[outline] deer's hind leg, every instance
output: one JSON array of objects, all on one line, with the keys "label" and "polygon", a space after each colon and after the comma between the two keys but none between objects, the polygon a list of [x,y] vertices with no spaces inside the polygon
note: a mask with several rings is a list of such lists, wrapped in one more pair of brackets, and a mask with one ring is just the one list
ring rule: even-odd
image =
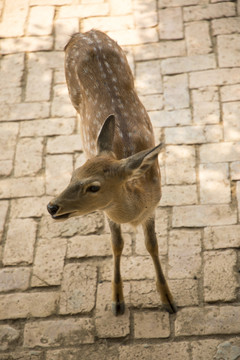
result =
[{"label": "deer's hind leg", "polygon": [[114,265],[112,285],[112,311],[115,316],[122,315],[125,310],[125,306],[123,292],[123,286],[121,277],[120,266],[121,257],[124,245],[124,242],[121,233],[121,229],[119,225],[108,219],[111,232],[111,236],[113,255]]},{"label": "deer's hind leg", "polygon": [[163,306],[171,313],[177,312],[177,308],[175,304],[167,283],[162,270],[159,258],[158,249],[158,244],[155,232],[155,221],[154,217],[149,219],[142,225],[143,227],[145,239],[145,245],[153,260],[154,265],[156,273],[156,286],[161,298]]}]

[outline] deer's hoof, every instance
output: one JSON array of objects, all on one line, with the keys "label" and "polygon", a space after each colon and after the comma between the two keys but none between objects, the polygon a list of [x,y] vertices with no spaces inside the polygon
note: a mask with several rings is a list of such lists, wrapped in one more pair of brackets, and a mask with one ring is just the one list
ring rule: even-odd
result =
[{"label": "deer's hoof", "polygon": [[172,303],[163,304],[163,309],[170,313],[171,314],[177,313],[178,310],[176,304],[174,302],[170,302]]},{"label": "deer's hoof", "polygon": [[125,305],[124,301],[122,302],[112,302],[112,311],[114,315],[114,316],[123,315],[125,311]]}]

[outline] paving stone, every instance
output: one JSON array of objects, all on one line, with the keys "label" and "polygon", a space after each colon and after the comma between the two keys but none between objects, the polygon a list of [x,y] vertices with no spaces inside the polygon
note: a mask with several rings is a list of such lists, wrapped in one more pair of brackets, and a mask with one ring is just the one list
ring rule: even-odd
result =
[{"label": "paving stone", "polygon": [[30,5],[59,5],[57,6],[62,5],[66,5],[71,4],[72,0],[30,0]]},{"label": "paving stone", "polygon": [[90,312],[94,308],[95,304],[96,283],[97,279],[97,268],[85,263],[83,264],[67,264],[64,269],[63,281],[62,282],[60,298],[59,309],[59,314],[70,314],[83,313]]},{"label": "paving stone", "polygon": [[191,344],[193,360],[212,360],[216,354],[218,343],[219,345],[220,340],[210,339],[211,340],[206,339],[206,340],[193,341]]},{"label": "paving stone", "polygon": [[53,117],[71,117],[75,116],[76,112],[70,100],[67,87],[66,84],[60,84],[55,86],[54,85],[53,94],[53,99],[51,109],[51,113]]},{"label": "paving stone", "polygon": [[31,273],[31,269],[22,267],[16,268],[12,268],[8,267],[10,268],[4,268],[0,269],[0,292],[6,292],[14,290],[26,290],[29,286],[30,277]]},{"label": "paving stone", "polygon": [[0,36],[3,37],[15,37],[24,35],[24,27],[28,11],[28,5],[25,0],[20,0],[12,1],[14,0],[9,0],[4,6],[2,21],[0,25]]},{"label": "paving stone", "polygon": [[233,84],[239,83],[240,79],[240,74],[238,70],[239,69],[232,68],[230,69],[216,69],[212,70],[200,71],[193,72],[189,74],[189,87],[192,88],[196,88],[208,86],[224,85]]},{"label": "paving stone", "polygon": [[173,230],[170,232],[169,245],[169,265],[168,276],[173,279],[192,278],[199,275],[201,271],[201,233],[197,230],[193,231],[185,230]]},{"label": "paving stone", "polygon": [[41,176],[36,176],[34,177],[11,178],[0,180],[0,198],[2,199],[19,197],[23,197],[40,196],[44,194],[44,180]]},{"label": "paving stone", "polygon": [[219,66],[222,67],[235,67],[240,65],[240,48],[239,44],[240,40],[240,34],[233,34],[229,35],[221,35],[217,37],[218,56]]},{"label": "paving stone", "polygon": [[50,119],[27,121],[21,122],[20,129],[20,135],[21,137],[30,136],[41,136],[64,135],[69,135],[73,133],[75,126],[75,119],[73,118],[50,118]]},{"label": "paving stone", "polygon": [[166,177],[166,183],[169,185],[180,185],[191,184],[195,183],[196,179],[195,166],[195,150],[193,146],[188,146],[185,145],[181,146],[167,146],[166,151],[166,161],[165,165]]},{"label": "paving stone", "polygon": [[19,128],[18,124],[14,123],[0,123],[0,146],[1,150],[0,155],[0,160],[12,160],[14,156],[15,150],[16,141],[18,133]]},{"label": "paving stone", "polygon": [[201,126],[187,126],[183,127],[167,128],[165,130],[165,138],[166,144],[194,144],[205,143],[206,141],[205,128]]},{"label": "paving stone", "polygon": [[204,298],[206,302],[223,301],[232,301],[236,299],[238,284],[236,268],[237,268],[237,253],[233,250],[227,250],[223,251],[210,251],[204,253],[204,280],[203,284],[204,288]]},{"label": "paving stone", "polygon": [[40,224],[40,232],[39,236],[47,239],[59,237],[71,237],[75,235],[88,235],[100,232],[103,228],[104,222],[102,214],[98,212],[95,212],[90,214],[79,217],[71,218],[64,222],[57,222],[52,219],[49,215],[42,217]]},{"label": "paving stone", "polygon": [[172,126],[183,125],[187,125],[191,123],[191,112],[187,109],[179,109],[181,110],[169,111],[164,111],[166,110],[160,111],[150,111],[149,114],[152,123],[154,127],[159,128],[159,127]]},{"label": "paving stone", "polygon": [[232,18],[227,18],[215,19],[211,21],[212,27],[213,35],[218,35],[235,33],[239,33],[240,19],[239,17],[230,17]]},{"label": "paving stone", "polygon": [[161,78],[160,61],[159,60],[155,61],[141,62],[136,64],[136,80],[135,85],[137,90],[140,95],[144,95],[157,93],[161,93],[162,91],[162,83]]},{"label": "paving stone", "polygon": [[179,279],[175,280],[173,279],[169,279],[168,282],[170,288],[174,299],[177,305],[181,307],[186,306],[190,306],[197,305],[199,304],[198,293],[198,280],[196,279]]},{"label": "paving stone", "polygon": [[66,252],[67,243],[66,239],[56,238],[54,239],[39,239],[37,244],[32,275],[31,284],[32,287],[36,287],[56,285],[60,285],[62,278],[64,263],[64,259]]},{"label": "paving stone", "polygon": [[163,96],[160,94],[152,94],[154,95],[150,95],[140,96],[140,99],[147,111],[152,110],[159,110],[163,108]]},{"label": "paving stone", "polygon": [[155,43],[136,46],[134,48],[135,60],[138,61],[151,60],[159,58],[166,58],[171,57],[184,56],[186,55],[185,44],[184,40],[178,40],[174,41],[168,40],[170,41],[162,41],[159,43]]},{"label": "paving stone", "polygon": [[238,206],[238,214],[239,212],[238,217],[239,219],[240,217],[240,212],[239,214],[240,206],[240,183],[239,181],[237,182],[236,191]]},{"label": "paving stone", "polygon": [[204,231],[204,245],[205,249],[221,249],[234,248],[234,247],[238,248],[240,243],[240,225],[231,225],[229,226],[205,227]]},{"label": "paving stone", "polygon": [[226,141],[236,141],[240,140],[240,125],[238,117],[239,112],[240,108],[240,101],[238,102],[232,102],[223,104],[223,117],[224,133],[224,137]]},{"label": "paving stone", "polygon": [[62,6],[60,7],[58,16],[60,19],[73,18],[85,18],[95,16],[103,16],[108,14],[109,10],[109,5],[105,3],[106,4],[94,4],[74,5],[70,5]]},{"label": "paving stone", "polygon": [[197,5],[199,4],[199,0],[158,0],[158,5],[160,8],[163,7],[171,7],[182,6]]},{"label": "paving stone", "polygon": [[107,344],[91,344],[91,346],[85,346],[78,349],[72,349],[70,348],[58,350],[48,350],[46,360],[61,360],[65,359],[72,360],[86,360],[84,359],[93,360],[99,359],[104,360],[118,360],[118,347],[113,345]]},{"label": "paving stone", "polygon": [[197,202],[197,189],[195,185],[175,185],[171,186],[163,186],[162,189],[162,194],[161,203],[160,201],[161,206],[168,206],[185,205],[189,205],[196,204]]},{"label": "paving stone", "polygon": [[239,339],[240,338],[234,338],[236,339],[231,339],[231,343],[230,341],[227,341],[219,343],[215,357],[216,360],[227,359],[227,357],[230,359],[237,359],[237,356],[238,358],[240,354]]},{"label": "paving stone", "polygon": [[224,163],[220,163],[218,164],[201,164],[199,167],[200,194],[200,201],[202,204],[231,203],[231,189],[230,185],[229,176],[228,164]]},{"label": "paving stone", "polygon": [[15,161],[15,168],[14,173],[16,177],[27,176],[25,175],[31,176],[37,174],[41,170],[42,166],[43,144],[43,139],[41,138],[31,139],[33,138],[23,138],[18,141],[16,150]]},{"label": "paving stone", "polygon": [[240,100],[240,85],[238,84],[234,85],[232,85],[222,86],[220,89],[221,99],[223,102],[228,101],[233,101]]},{"label": "paving stone", "polygon": [[8,351],[6,355],[6,353],[2,353],[0,359],[3,360],[22,360],[20,359],[29,360],[41,360],[42,358],[42,352],[34,350],[30,351],[20,351],[13,353]]},{"label": "paving stone", "polygon": [[205,163],[212,162],[210,163],[226,162],[237,161],[239,160],[240,152],[240,143],[225,142],[225,143],[221,142],[223,143],[215,144],[205,144],[201,145],[200,150],[200,161],[201,163]]},{"label": "paving stone", "polygon": [[[33,260],[34,250],[34,246],[36,237],[37,223],[32,219],[11,219],[8,229],[7,236],[3,257],[3,261],[4,265],[15,265],[23,263],[32,264]],[[28,231],[25,230],[28,229]]]},{"label": "paving stone", "polygon": [[[103,235],[76,236],[69,239],[68,243],[67,258],[80,258],[84,257],[103,256],[112,256],[111,240],[109,235],[103,234]],[[123,255],[131,255],[131,248],[132,240],[130,234],[123,234],[124,242],[124,246]]]},{"label": "paving stone", "polygon": [[108,32],[108,36],[109,36],[115,40],[121,46],[136,45],[155,42],[158,41],[158,36],[157,29],[155,28],[147,28],[145,29],[132,29],[117,31],[112,31]]},{"label": "paving stone", "polygon": [[171,359],[180,360],[184,359],[186,360],[190,360],[190,356],[188,346],[189,348],[188,342],[171,342],[171,344],[169,347],[169,343],[163,343],[159,345],[138,344],[130,345],[122,345],[119,351],[120,355],[119,360],[126,360],[124,359],[133,360],[138,359],[145,360],[161,358],[165,360],[173,360]]},{"label": "paving stone", "polygon": [[35,317],[47,317],[56,313],[56,308],[58,300],[58,293],[54,292],[36,292],[32,293],[17,293],[2,295],[0,295],[0,320],[11,319],[15,319]]},{"label": "paving stone", "polygon": [[60,136],[52,138],[49,138],[47,144],[47,153],[53,154],[62,153],[71,153],[75,151],[79,151],[82,150],[82,145],[81,136],[79,135],[69,135],[67,136]]},{"label": "paving stone", "polygon": [[218,91],[217,87],[205,87],[192,91],[193,107],[193,118],[195,123],[200,124],[215,124],[220,122],[220,108]]},{"label": "paving stone", "polygon": [[240,308],[237,306],[232,306],[228,306],[220,307],[211,306],[213,307],[195,308],[185,308],[178,312],[177,317],[175,324],[175,328],[176,336],[189,336],[198,335],[202,336],[205,335],[214,334],[218,335],[223,334],[239,334],[239,325],[238,321],[240,314]]},{"label": "paving stone", "polygon": [[187,75],[185,74],[179,74],[181,75],[169,76],[165,76],[163,85],[164,89],[164,101],[165,109],[168,110],[173,110],[190,107],[189,106],[189,101],[188,82]]},{"label": "paving stone", "polygon": [[51,197],[47,197],[43,196],[44,197],[33,197],[16,199],[12,199],[11,213],[11,217],[14,218],[23,218],[36,217],[40,217],[47,214],[47,207],[46,207],[48,203],[51,199]]},{"label": "paving stone", "polygon": [[45,118],[49,116],[49,103],[45,102],[37,103],[39,102],[33,102],[29,103],[9,104],[4,104],[0,110],[0,115],[2,119],[2,121],[21,120],[30,120],[36,118]]},{"label": "paving stone", "polygon": [[[32,7],[30,10],[29,21],[28,19],[27,35],[50,35],[52,31],[52,26],[54,14],[54,7],[52,6],[39,6],[35,7]],[[44,17],[44,23],[42,20]]]},{"label": "paving stone", "polygon": [[183,13],[184,21],[193,21],[218,18],[233,16],[234,16],[236,12],[234,4],[230,2],[225,2],[221,3],[211,4],[207,4],[196,6],[192,6],[186,7],[183,9]]},{"label": "paving stone", "polygon": [[8,54],[21,52],[42,51],[48,51],[52,49],[53,45],[53,37],[51,36],[43,36],[39,37],[31,36],[24,36],[26,37],[12,38],[5,38],[1,40],[1,50],[2,54]]},{"label": "paving stone", "polygon": [[166,338],[170,336],[170,329],[169,314],[165,312],[161,312],[146,312],[134,313],[134,317],[133,321],[134,327],[134,336],[136,339],[145,338],[143,339],[152,338]]},{"label": "paving stone", "polygon": [[228,225],[235,224],[237,220],[236,217],[237,217],[236,210],[230,206],[226,204],[220,204],[216,205],[209,205],[181,206],[173,208],[173,212],[172,227],[200,227],[209,226]]},{"label": "paving stone", "polygon": [[20,335],[20,331],[8,325],[0,325],[0,350],[3,351],[7,350],[9,347],[10,346],[19,339]]},{"label": "paving stone", "polygon": [[212,54],[206,54],[202,55],[193,55],[186,57],[179,57],[166,59],[162,60],[162,73],[165,74],[175,74],[185,72],[192,72],[200,70],[204,70],[213,69],[216,67],[216,63],[215,56]]},{"label": "paving stone", "polygon": [[[104,282],[98,284],[97,294],[96,313],[95,321],[97,336],[100,338],[117,338],[127,336],[130,332],[130,312],[126,306],[125,313],[121,316],[115,317],[112,312],[111,307],[111,283]],[[125,302],[128,303],[128,294],[130,290],[129,284],[124,283],[124,288]]]},{"label": "paving stone", "polygon": [[70,181],[73,170],[73,160],[72,155],[68,155],[48,155],[46,158],[46,191],[48,195],[56,196],[60,194],[68,185]]},{"label": "paving stone", "polygon": [[33,348],[37,346],[44,347],[49,347],[70,346],[80,344],[86,344],[94,342],[93,325],[92,320],[88,318],[84,318],[80,319],[76,318],[68,318],[70,319],[47,320],[48,321],[30,322],[26,323],[24,331],[24,346],[29,348]]},{"label": "paving stone", "polygon": [[7,213],[8,212],[9,202],[7,201],[1,201],[0,204],[0,242],[1,244],[1,240],[4,229]]},{"label": "paving stone", "polygon": [[[54,46],[55,50],[58,50],[63,51],[65,46],[68,42],[69,40],[69,36],[74,33],[79,32],[79,20],[80,19],[73,17],[69,19],[63,18],[65,19],[58,19],[54,22],[55,42]],[[65,8],[61,6],[60,10],[60,12],[62,8]]]},{"label": "paving stone", "polygon": [[110,16],[102,17],[90,17],[82,20],[82,27],[84,32],[89,31],[93,28],[95,28],[104,32],[109,31],[116,31],[126,29],[130,29],[134,28],[134,20],[132,15],[125,15],[121,16],[114,16],[108,17]]},{"label": "paving stone", "polygon": [[231,178],[233,180],[240,180],[240,161],[235,161],[237,162],[233,162],[230,164],[230,168]]},{"label": "paving stone", "polygon": [[185,34],[187,47],[188,55],[192,55],[207,54],[211,52],[212,51],[212,47],[210,35],[209,30],[209,26],[208,22],[204,21],[200,21],[202,22],[197,22],[187,23],[185,29]]},{"label": "paving stone", "polygon": [[180,7],[175,7],[177,8],[168,8],[159,10],[159,31],[160,39],[182,39],[183,37],[183,25],[182,12]]},{"label": "paving stone", "polygon": [[11,160],[0,160],[0,176],[10,176],[12,172],[13,166],[13,161]]},{"label": "paving stone", "polygon": [[118,0],[110,0],[110,7],[111,15],[125,15],[132,12],[132,1],[130,0],[122,0],[120,4]]}]

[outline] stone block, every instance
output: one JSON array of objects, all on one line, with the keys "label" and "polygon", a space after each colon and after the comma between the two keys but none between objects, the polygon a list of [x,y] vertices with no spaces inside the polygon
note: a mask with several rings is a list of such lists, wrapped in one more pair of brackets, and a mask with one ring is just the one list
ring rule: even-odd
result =
[{"label": "stone block", "polygon": [[59,10],[59,14],[58,15],[59,19],[76,18],[84,18],[96,16],[104,16],[108,15],[109,9],[109,5],[105,3],[103,4],[99,4],[95,3],[97,4],[89,4],[75,5],[71,5],[61,6]]},{"label": "stone block", "polygon": [[240,161],[235,161],[237,162],[233,162],[230,164],[230,168],[231,178],[233,180],[240,180]]},{"label": "stone block", "polygon": [[169,343],[163,343],[155,345],[142,344],[126,345],[122,345],[119,350],[120,355],[119,360],[126,360],[124,359],[132,360],[139,359],[143,360],[156,359],[161,358],[165,360],[182,360],[182,359],[186,360],[190,360],[189,347],[188,342],[171,342],[171,346],[169,346]]},{"label": "stone block", "polygon": [[192,88],[196,88],[210,86],[222,85],[235,84],[239,83],[240,79],[240,74],[237,68],[232,68],[230,69],[216,69],[212,70],[200,71],[193,72],[189,74],[189,87]]},{"label": "stone block", "polygon": [[[0,85],[2,90],[1,93],[1,101],[8,103],[21,102],[21,80],[23,75],[24,67],[24,54],[12,54],[2,57],[1,62],[1,74]],[[6,97],[9,96],[10,98]]]},{"label": "stone block", "polygon": [[202,204],[231,203],[231,188],[229,179],[229,175],[228,164],[222,163],[217,164],[200,164],[199,169],[200,193],[200,201]]},{"label": "stone block", "polygon": [[23,263],[28,264],[32,264],[33,260],[35,240],[36,239],[37,223],[32,219],[11,219],[8,229],[5,247],[4,249],[3,260],[4,265],[15,265]]},{"label": "stone block", "polygon": [[66,84],[59,84],[54,86],[53,93],[53,100],[51,106],[52,116],[55,117],[74,117],[76,113],[76,112],[70,100],[67,87]]},{"label": "stone block", "polygon": [[220,68],[221,67],[236,67],[240,66],[240,34],[232,34],[230,35],[219,35],[217,38],[218,58]]},{"label": "stone block", "polygon": [[202,55],[193,55],[185,57],[182,57],[170,58],[162,60],[162,72],[164,75],[167,74],[176,74],[184,72],[196,72],[194,71],[213,69],[216,67],[216,63],[215,56],[212,54],[206,54]]},{"label": "stone block", "polygon": [[240,139],[240,124],[238,116],[239,115],[240,107],[240,101],[236,102],[223,103],[223,115],[224,135],[224,139],[227,141],[239,141]]},{"label": "stone block", "polygon": [[11,216],[13,218],[23,218],[40,217],[47,214],[47,209],[46,207],[48,203],[51,199],[51,197],[47,197],[43,196],[44,197],[33,197],[16,199],[12,199]]},{"label": "stone block", "polygon": [[196,275],[198,277],[201,272],[201,234],[199,230],[173,230],[170,232],[169,245],[169,267],[168,274],[169,278],[176,279],[192,278]]},{"label": "stone block", "polygon": [[3,235],[5,224],[6,218],[8,210],[9,204],[9,202],[7,201],[1,201],[0,204],[0,242],[1,244],[2,233]]},{"label": "stone block", "polygon": [[199,0],[158,0],[158,6],[159,8],[182,6],[197,5],[199,4]]},{"label": "stone block", "polygon": [[40,171],[42,167],[43,143],[43,138],[23,138],[18,141],[16,150],[15,161],[15,166],[14,173],[16,177],[37,175],[36,174]]},{"label": "stone block", "polygon": [[134,313],[134,317],[133,321],[134,327],[134,337],[137,339],[158,338],[168,338],[170,335],[170,329],[169,314],[165,312],[149,312],[143,311],[145,312],[138,312]]},{"label": "stone block", "polygon": [[224,251],[209,251],[204,253],[204,280],[203,284],[204,288],[204,298],[206,302],[224,301],[223,302],[236,300],[238,286],[237,271],[236,272],[237,264],[237,253],[233,250],[226,250]]},{"label": "stone block", "polygon": [[16,123],[0,123],[0,146],[1,150],[0,155],[0,160],[12,160],[14,156],[15,152],[16,141],[19,128],[19,125]]},{"label": "stone block", "polygon": [[170,111],[164,111],[166,110],[160,111],[149,111],[149,115],[152,123],[154,127],[158,128],[160,127],[164,127],[182,125],[187,125],[191,123],[191,113],[189,109],[178,109],[180,110]]},{"label": "stone block", "polygon": [[24,37],[10,38],[5,38],[1,40],[1,50],[2,54],[9,54],[14,53],[42,51],[52,50],[53,44],[53,37],[51,36],[42,36],[38,37],[32,36],[26,37],[28,36]]},{"label": "stone block", "polygon": [[104,32],[109,31],[115,31],[127,29],[133,29],[134,27],[134,20],[132,15],[125,15],[121,16],[114,16],[108,17],[110,16],[102,17],[90,17],[82,20],[82,25],[84,32],[89,31],[94,28],[100,30]]},{"label": "stone block", "polygon": [[136,45],[140,45],[148,43],[157,42],[158,40],[158,34],[156,28],[147,28],[143,29],[130,29],[126,30],[112,31],[108,32],[108,36],[109,36],[115,40],[120,46],[125,45],[125,46]]},{"label": "stone block", "polygon": [[223,143],[213,144],[205,144],[201,145],[199,155],[200,153],[200,162],[203,163],[209,163],[227,162],[238,161],[240,156],[240,143],[238,142],[221,142]]},{"label": "stone block", "polygon": [[[54,16],[54,7],[52,6],[36,6],[38,7],[34,7],[30,8],[30,13],[28,21],[27,31],[27,35],[33,35],[37,36],[42,35],[50,35],[52,31],[53,20]],[[44,17],[44,23],[42,20]]]},{"label": "stone block", "polygon": [[235,16],[236,12],[234,4],[230,2],[219,2],[221,3],[211,4],[203,4],[203,5],[184,7],[183,12],[184,21],[188,22],[189,21],[207,20],[212,19],[226,17]]},{"label": "stone block", "polygon": [[0,35],[2,38],[5,37],[19,37],[24,35],[24,30],[25,22],[27,17],[28,9],[28,4],[23,0],[18,0],[14,1],[9,1],[5,4],[4,5],[4,9],[2,19],[0,26]]},{"label": "stone block", "polygon": [[236,210],[229,205],[221,204],[216,205],[206,205],[184,206],[174,207],[173,210],[172,227],[201,227],[210,226],[227,225],[236,224],[237,220],[237,215]]},{"label": "stone block", "polygon": [[63,281],[62,281],[60,298],[59,309],[59,314],[70,314],[83,313],[90,312],[94,308],[95,304],[95,299],[97,276],[97,271],[96,267],[84,263],[82,264],[67,264],[64,269]]},{"label": "stone block", "polygon": [[213,19],[211,23],[212,25],[213,36],[214,35],[221,35],[226,34],[239,33],[240,23],[240,18],[238,17],[230,17],[232,18],[227,18]]},{"label": "stone block", "polygon": [[223,86],[220,88],[221,100],[224,102],[231,101],[235,101],[240,100],[240,85],[238,84],[234,85],[231,85]]},{"label": "stone block", "polygon": [[67,245],[67,240],[59,238],[58,239],[39,239],[37,245],[34,262],[31,284],[32,287],[36,287],[56,285],[60,285],[62,277],[64,264],[64,259],[66,251]]},{"label": "stone block", "polygon": [[24,290],[28,289],[30,280],[31,270],[30,268],[18,267],[20,268],[12,268],[8,267],[10,268],[4,268],[0,269],[0,292],[6,292],[14,290]]},{"label": "stone block", "polygon": [[79,135],[70,135],[66,136],[61,136],[49,138],[47,144],[47,153],[53,154],[64,153],[73,153],[74,151],[78,151],[82,150],[82,145],[81,136]]},{"label": "stone block", "polygon": [[201,336],[208,335],[235,334],[239,334],[239,324],[240,308],[237,306],[230,306],[218,307],[214,306],[210,307],[210,306],[202,308],[185,308],[178,312],[177,317],[175,324],[175,332],[176,336],[191,336],[196,335]]},{"label": "stone block", "polygon": [[46,158],[46,191],[48,195],[56,196],[60,194],[68,185],[70,181],[73,170],[73,160],[72,155],[48,155]]},{"label": "stone block", "polygon": [[8,104],[4,104],[0,110],[0,117],[1,117],[3,121],[22,120],[30,120],[36,118],[47,118],[49,115],[49,106],[50,104],[46,102],[34,102],[28,103]]},{"label": "stone block", "polygon": [[11,326],[7,325],[0,325],[0,349],[1,351],[5,351],[19,339],[20,335],[20,331]]},{"label": "stone block", "polygon": [[136,64],[136,80],[135,85],[137,90],[140,95],[144,95],[157,93],[161,93],[162,91],[162,85],[161,76],[160,63],[159,59],[154,61],[142,62]]},{"label": "stone block", "polygon": [[167,41],[162,41],[158,43],[147,44],[143,45],[135,46],[134,48],[135,60],[137,61],[152,60],[158,58],[166,58],[171,57],[184,56],[186,55],[185,44],[184,40],[177,40],[173,41],[169,40]]},{"label": "stone block", "polygon": [[152,94],[154,95],[150,95],[140,96],[140,99],[147,111],[160,110],[163,108],[163,95],[159,94]]},{"label": "stone block", "polygon": [[[25,100],[30,102],[35,101],[49,101],[51,94],[52,78],[53,74],[52,69],[48,69],[45,64],[41,64],[38,58],[33,58],[32,53],[28,62],[28,70],[27,83],[26,87]],[[41,73],[42,77],[39,77],[39,73]]]},{"label": "stone block", "polygon": [[[73,33],[79,32],[79,19],[75,17],[72,17],[68,19],[67,18],[61,19],[58,18],[54,23],[55,35],[55,47],[54,45],[55,50],[58,50],[63,51],[65,46],[68,42],[70,38],[70,35],[75,34]],[[61,7],[59,11],[59,15],[61,13],[61,9],[65,7]]]},{"label": "stone block", "polygon": [[24,332],[24,346],[29,348],[33,348],[37,346],[44,347],[44,348],[49,347],[70,346],[82,344],[88,344],[94,342],[94,329],[93,325],[92,320],[88,318],[79,319],[70,318],[66,319],[51,320],[35,322],[29,322],[25,325]]},{"label": "stone block", "polygon": [[2,295],[0,295],[0,320],[13,319],[27,318],[34,317],[47,317],[56,313],[56,308],[59,296],[57,292],[35,292],[33,293],[17,293]]},{"label": "stone block", "polygon": [[199,21],[201,22],[197,22],[187,23],[185,29],[185,34],[187,47],[188,55],[194,55],[207,54],[211,52],[212,50],[212,45],[209,30],[209,26],[208,22],[204,21]]},{"label": "stone block", "polygon": [[44,180],[41,176],[36,176],[34,177],[12,178],[11,178],[0,180],[0,198],[3,199],[8,198],[23,197],[40,196],[44,194]]},{"label": "stone block", "polygon": [[192,353],[192,359],[195,360],[210,360],[214,359],[215,356],[217,351],[217,347],[220,341],[221,340],[209,339],[205,339],[207,340],[202,340],[194,341],[191,343]]},{"label": "stone block", "polygon": [[166,179],[166,183],[169,185],[193,184],[196,180],[195,165],[195,150],[193,146],[181,145],[183,146],[166,146],[166,160],[165,165]]},{"label": "stone block", "polygon": [[25,121],[21,122],[20,129],[20,135],[21,137],[30,136],[41,136],[64,135],[69,135],[73,133],[74,132],[75,124],[75,118],[49,118],[51,119],[43,120],[38,119],[31,121]]},{"label": "stone block", "polygon": [[183,37],[183,25],[182,12],[180,7],[175,7],[177,8],[168,8],[159,10],[159,31],[160,39],[168,40],[171,39],[182,39]]},{"label": "stone block", "polygon": [[[121,316],[115,317],[111,310],[111,283],[106,282],[98,284],[97,294],[96,313],[96,319],[95,321],[97,334],[99,338],[117,338],[127,336],[130,332],[130,313],[128,309],[125,309],[125,313]],[[125,302],[128,303],[128,296],[130,288],[129,284],[124,283],[124,288]]]},{"label": "stone block", "polygon": [[202,126],[183,126],[185,127],[166,128],[165,131],[165,138],[166,144],[194,144],[205,143],[206,141],[205,128]]},{"label": "stone block", "polygon": [[181,75],[169,76],[165,76],[163,85],[164,91],[164,100],[165,110],[173,110],[185,108],[189,107],[189,99],[188,82],[187,75],[185,74],[179,74]]},{"label": "stone block", "polygon": [[212,249],[221,249],[234,248],[234,247],[238,248],[240,245],[240,225],[231,225],[229,226],[205,227],[204,231],[204,245],[205,249],[211,250]]},{"label": "stone block", "polygon": [[197,203],[197,189],[195,185],[174,185],[170,186],[163,186],[162,189],[162,196],[160,204],[162,206],[167,206],[188,205],[192,205]]},{"label": "stone block", "polygon": [[206,138],[206,142],[208,143],[221,142],[223,139],[223,129],[221,125],[221,124],[217,125],[209,125],[205,126],[204,131]]},{"label": "stone block", "polygon": [[120,4],[118,0],[110,0],[110,6],[111,16],[114,15],[124,15],[128,14],[132,12],[132,1],[130,0],[122,0]]},{"label": "stone block", "polygon": [[46,356],[46,360],[61,360],[65,359],[74,360],[85,360],[83,359],[94,360],[98,359],[105,360],[118,360],[118,346],[107,344],[109,343],[99,344],[88,346],[83,346],[76,348],[78,349],[71,348],[56,350],[51,350],[47,351]]}]

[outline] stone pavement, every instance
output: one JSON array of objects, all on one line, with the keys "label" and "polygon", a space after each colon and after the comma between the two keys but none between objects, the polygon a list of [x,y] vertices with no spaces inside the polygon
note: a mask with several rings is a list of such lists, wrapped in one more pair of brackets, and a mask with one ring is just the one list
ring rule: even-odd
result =
[{"label": "stone pavement", "polygon": [[[84,359],[133,360],[137,359],[186,360],[240,360],[239,252],[240,246],[240,2],[216,0],[1,0],[0,5],[1,21],[0,25],[1,49],[0,102],[0,291],[0,360],[75,360]],[[89,30],[93,27],[105,31],[123,46],[135,76],[137,90],[148,111],[155,129],[156,139],[165,143],[165,148],[160,157],[162,174],[163,196],[157,212],[157,230],[162,263],[179,308],[177,315],[171,315],[161,310],[160,301],[155,289],[153,266],[143,244],[143,235],[139,229],[137,235],[128,227],[124,227],[125,245],[122,267],[127,308],[126,315],[116,318],[112,316],[110,307],[112,262],[108,228],[102,213],[92,214],[60,223],[54,223],[46,212],[46,205],[51,197],[65,187],[69,180],[73,169],[83,162],[79,126],[74,109],[70,102],[65,84],[63,47],[73,32]]]}]

